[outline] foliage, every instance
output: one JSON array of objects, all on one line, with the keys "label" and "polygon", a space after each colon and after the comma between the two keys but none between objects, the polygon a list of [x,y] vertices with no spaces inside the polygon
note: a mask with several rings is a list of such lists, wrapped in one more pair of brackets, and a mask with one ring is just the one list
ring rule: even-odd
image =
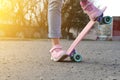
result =
[{"label": "foliage", "polygon": [[[46,33],[47,35],[47,12],[48,0],[1,0],[0,3],[1,1],[0,5],[1,3],[0,14],[0,20],[1,24],[0,22],[1,26],[3,24],[8,24],[8,26],[13,25],[15,26],[13,27],[22,27],[20,28],[28,27],[28,31],[29,31],[29,27],[33,27],[33,29],[37,27],[39,27],[39,31],[41,35],[41,37],[44,37]],[[8,5],[5,5],[6,4]]]},{"label": "foliage", "polygon": [[77,35],[81,30],[81,28],[82,30],[88,21],[89,20],[88,17],[83,11],[80,6],[79,1],[80,0],[76,1],[78,0],[66,0],[68,1],[64,3],[66,4],[63,6],[62,15],[63,13],[62,18],[63,16],[62,21],[63,21],[62,28],[63,35],[64,37],[68,35],[67,34],[71,33],[69,32],[71,28],[73,28],[77,30]]},{"label": "foliage", "polygon": [[[48,22],[47,18],[48,10],[48,0],[0,0],[0,31],[3,35],[3,33],[2,29],[6,31],[7,28],[3,29],[4,27],[8,27],[7,33],[8,32],[15,32],[16,37],[19,37],[22,33],[22,37],[28,35],[35,35],[37,31],[37,36],[38,34],[39,38],[47,38],[47,34]],[[76,0],[66,0],[64,4],[63,3],[62,18],[62,33],[63,33],[65,37],[65,34],[66,32],[69,33],[70,29],[73,28],[79,31],[76,32],[79,32],[81,28],[83,28],[86,24],[88,20],[88,17],[83,12],[80,6],[78,1]],[[15,27],[15,29],[11,28],[14,27]],[[28,34],[25,34],[26,33]],[[12,35],[13,37],[13,34]]]}]

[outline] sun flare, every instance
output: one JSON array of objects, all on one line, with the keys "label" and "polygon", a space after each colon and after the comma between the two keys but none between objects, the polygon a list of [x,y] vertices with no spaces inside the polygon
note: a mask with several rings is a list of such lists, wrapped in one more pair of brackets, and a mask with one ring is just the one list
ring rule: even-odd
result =
[{"label": "sun flare", "polygon": [[[47,5],[47,0],[0,0],[0,38],[4,36],[6,37],[7,36],[18,37],[22,35],[24,35],[21,37],[28,35],[26,36],[30,36],[30,34],[32,34],[34,35],[32,36],[36,36],[37,33],[38,35],[37,35],[39,37],[39,35],[37,31],[39,30],[37,29],[42,23],[42,26],[46,22],[48,21],[44,21],[42,20],[46,20],[47,14],[47,6],[46,4],[46,8],[45,10],[45,5],[46,3]],[[34,29],[32,30],[31,31],[31,26]],[[34,34],[32,33],[36,33]]]}]

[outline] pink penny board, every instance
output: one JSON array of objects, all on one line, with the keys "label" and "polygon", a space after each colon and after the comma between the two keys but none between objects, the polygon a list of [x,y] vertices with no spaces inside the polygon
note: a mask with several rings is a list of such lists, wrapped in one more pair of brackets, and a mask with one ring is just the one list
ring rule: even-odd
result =
[{"label": "pink penny board", "polygon": [[[71,55],[72,51],[74,50],[77,45],[83,38],[87,33],[93,26],[96,21],[91,21],[93,20],[89,21],[88,23],[82,31],[74,41],[71,45],[67,51],[66,55],[67,53],[67,55]],[[107,7],[106,7],[101,11],[104,12],[105,11]]]},{"label": "pink penny board", "polygon": [[71,53],[77,45],[83,38],[92,27],[94,25],[95,21],[91,21],[93,20],[89,21],[89,22],[86,26],[78,36],[71,45],[69,49],[67,51],[67,55],[70,55]]}]

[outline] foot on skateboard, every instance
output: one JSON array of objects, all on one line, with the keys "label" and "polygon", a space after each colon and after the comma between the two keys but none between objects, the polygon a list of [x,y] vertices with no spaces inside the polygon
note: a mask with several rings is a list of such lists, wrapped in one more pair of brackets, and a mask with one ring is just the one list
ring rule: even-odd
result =
[{"label": "foot on skateboard", "polygon": [[108,16],[104,17],[103,16],[103,12],[104,12],[106,8],[105,7],[101,15],[94,20],[90,20],[88,23],[78,36],[71,45],[67,51],[67,55],[70,56],[71,60],[75,61],[76,62],[81,62],[82,60],[82,56],[80,54],[76,53],[75,48],[80,42],[88,32],[93,26],[96,21],[97,21],[101,24],[110,24],[112,20],[112,18]]}]

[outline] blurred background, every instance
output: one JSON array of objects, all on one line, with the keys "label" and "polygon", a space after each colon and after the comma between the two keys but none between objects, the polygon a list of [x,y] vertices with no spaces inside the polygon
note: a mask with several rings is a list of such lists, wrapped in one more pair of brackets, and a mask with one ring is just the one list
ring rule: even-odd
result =
[{"label": "blurred background", "polygon": [[[20,39],[29,38],[41,38],[39,39],[45,38],[49,38],[47,37],[48,31],[47,13],[48,11],[48,0],[0,0],[0,37],[1,39],[10,38],[16,38]],[[62,30],[63,38],[66,38],[67,35],[70,34],[70,28],[74,28],[75,29],[79,32],[79,30],[83,28],[86,24],[88,21],[88,16],[82,12],[82,10],[79,4],[79,0],[67,0],[63,2],[62,19]]]},{"label": "blurred background", "polygon": [[[0,39],[47,39],[48,37],[48,22],[47,18],[48,10],[48,0],[0,0]],[[80,0],[64,0],[63,4],[62,13],[62,38],[67,39],[75,39],[88,22],[89,20],[88,16],[84,13],[80,6],[79,1]],[[120,23],[120,18],[119,16],[116,17],[116,14],[117,16],[119,12],[120,11],[116,12],[114,11],[117,10],[112,8],[116,8],[115,5],[108,3],[108,1],[102,0],[103,1],[97,0],[90,0],[95,2],[93,3],[98,7],[100,8],[102,3],[102,5],[107,5],[108,7],[109,8],[105,11],[105,15],[114,16],[115,16],[114,20],[118,21],[116,22],[115,23],[117,27],[116,28],[114,27],[113,29],[113,23],[112,23],[108,25],[101,25],[103,26],[103,30],[101,27],[102,26],[96,23],[91,31],[87,37],[88,38],[96,40],[99,36],[102,37],[110,36],[111,39],[114,36],[113,31],[116,35],[117,33],[117,37],[120,37],[120,32],[119,25],[120,27],[119,21]],[[109,0],[111,1],[113,0]]]}]

